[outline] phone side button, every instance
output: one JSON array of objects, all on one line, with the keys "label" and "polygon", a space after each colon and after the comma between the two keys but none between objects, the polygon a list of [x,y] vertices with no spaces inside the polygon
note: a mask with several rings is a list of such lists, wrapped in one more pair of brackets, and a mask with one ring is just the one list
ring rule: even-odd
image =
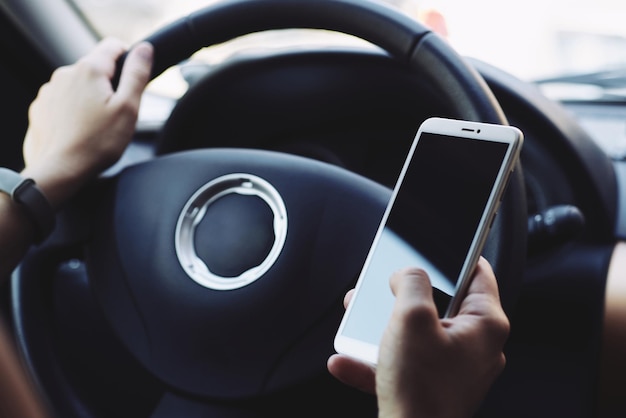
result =
[{"label": "phone side button", "polygon": [[492,216],[492,218],[490,222],[489,229],[491,229],[495,220],[496,216],[497,216],[497,212],[495,212]]}]

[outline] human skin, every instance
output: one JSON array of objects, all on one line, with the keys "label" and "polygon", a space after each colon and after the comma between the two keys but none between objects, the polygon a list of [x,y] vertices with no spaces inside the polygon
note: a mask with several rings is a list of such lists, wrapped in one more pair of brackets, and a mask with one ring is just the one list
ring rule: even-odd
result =
[{"label": "human skin", "polygon": [[[50,81],[42,86],[29,109],[29,126],[24,140],[23,149],[25,166],[21,173],[24,177],[33,179],[48,200],[54,210],[58,209],[86,183],[118,160],[131,140],[135,127],[142,94],[149,80],[152,61],[152,46],[146,43],[139,44],[130,51],[125,63],[118,87],[115,91],[110,83],[115,71],[116,61],[127,49],[120,40],[108,38],[99,43],[91,52],[71,65],[58,68],[51,77]],[[36,232],[32,223],[26,216],[24,210],[12,201],[7,194],[0,193],[0,276],[4,280],[15,267],[33,241]]]},{"label": "human skin", "polygon": [[[43,86],[29,109],[29,125],[23,146],[25,166],[21,173],[23,177],[33,179],[54,210],[59,210],[81,187],[119,159],[130,141],[135,128],[141,97],[150,77],[153,50],[151,45],[143,43],[133,48],[127,56],[117,90],[111,84],[117,60],[127,49],[119,40],[105,38],[88,54],[72,65],[58,68],[53,74],[50,81]],[[24,369],[9,333],[0,317],[0,416],[13,417],[45,418],[49,416],[49,409],[44,397],[39,394]],[[36,234],[35,226],[18,204],[12,201],[8,194],[0,193],[0,284],[4,283],[34,241]]]},{"label": "human skin", "polygon": [[[396,298],[392,314],[381,341],[377,366],[370,365],[344,355],[336,354],[328,359],[328,370],[339,380],[356,388],[376,395],[378,400],[379,417],[472,417],[496,378],[505,366],[504,346],[510,330],[510,324],[501,306],[496,279],[490,264],[482,257],[478,263],[472,282],[457,315],[451,318],[440,319],[432,295],[432,288],[427,273],[417,268],[408,268],[397,272],[390,278],[390,286]],[[348,305],[352,295],[352,291],[345,296],[344,305]]]}]

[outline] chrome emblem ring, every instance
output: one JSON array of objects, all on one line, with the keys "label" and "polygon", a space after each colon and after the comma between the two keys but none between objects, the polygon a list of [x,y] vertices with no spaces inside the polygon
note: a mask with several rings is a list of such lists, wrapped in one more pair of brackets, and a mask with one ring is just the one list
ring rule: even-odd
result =
[{"label": "chrome emblem ring", "polygon": [[[286,239],[287,231],[287,214],[285,205],[278,191],[267,181],[254,175],[241,173],[234,173],[219,177],[206,184],[196,191],[186,203],[178,218],[175,233],[175,248],[180,264],[189,277],[197,283],[207,288],[218,290],[232,290],[246,286],[263,276],[274,264],[282,250]],[[205,262],[197,254],[194,242],[196,228],[205,216],[208,208],[219,199],[230,194],[236,194],[259,197],[268,205],[273,214],[273,220],[274,242],[268,254],[261,263],[234,277],[224,277],[212,272]]]}]

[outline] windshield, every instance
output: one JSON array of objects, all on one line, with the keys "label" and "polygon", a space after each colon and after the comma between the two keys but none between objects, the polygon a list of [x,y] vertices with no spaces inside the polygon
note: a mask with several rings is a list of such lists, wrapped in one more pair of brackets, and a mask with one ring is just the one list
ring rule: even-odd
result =
[{"label": "windshield", "polygon": [[[465,56],[476,58],[496,66],[524,80],[541,82],[556,88],[564,84],[578,86],[578,91],[588,95],[599,95],[598,89],[607,90],[596,81],[603,80],[605,72],[613,74],[626,66],[626,2],[614,0],[528,0],[520,1],[484,0],[383,0],[426,24],[445,37],[458,52]],[[217,0],[69,0],[81,12],[101,36],[115,36],[129,43],[136,42],[161,26],[204,6],[221,1]],[[356,39],[342,35],[318,32],[313,36],[311,31],[279,31],[280,33],[253,35],[245,39],[204,50],[194,56],[194,62],[213,64],[238,51],[260,48],[266,49],[308,43],[359,43]],[[155,88],[170,96],[180,96],[187,87],[178,70],[163,75]],[[623,83],[618,90],[612,85],[613,90],[621,93]],[[581,74],[589,76],[575,78]]]}]

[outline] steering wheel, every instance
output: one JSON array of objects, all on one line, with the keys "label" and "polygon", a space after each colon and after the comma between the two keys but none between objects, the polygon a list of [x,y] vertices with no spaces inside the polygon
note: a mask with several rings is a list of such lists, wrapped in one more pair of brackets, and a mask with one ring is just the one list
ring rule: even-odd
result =
[{"label": "steering wheel", "polygon": [[[31,371],[62,416],[94,416],[108,402],[89,396],[64,365],[76,359],[63,353],[69,344],[43,324],[59,320],[48,314],[59,306],[55,298],[69,296],[51,285],[50,276],[71,275],[61,286],[66,293],[72,279],[87,285],[74,290],[76,299],[95,298],[104,321],[98,341],[110,332],[117,344],[111,352],[123,357],[160,388],[141,413],[151,417],[184,416],[254,416],[267,415],[313,416],[321,409],[288,410],[284,403],[274,401],[294,394],[326,373],[326,360],[333,351],[332,340],[343,311],[342,298],[355,282],[391,192],[388,186],[328,162],[261,148],[251,138],[231,144],[229,137],[213,139],[215,145],[198,148],[178,144],[186,110],[216,82],[210,76],[181,99],[165,129],[158,157],[129,166],[116,175],[98,180],[59,216],[59,225],[51,240],[29,252],[13,282],[13,305],[18,341]],[[210,6],[173,23],[145,39],[155,47],[154,77],[202,48],[254,32],[292,28],[324,29],[353,35],[377,45],[385,52],[374,57],[428,87],[451,114],[464,119],[506,124],[502,110],[483,80],[446,42],[419,23],[386,6],[362,0],[234,0]],[[483,252],[495,269],[506,312],[512,310],[524,267],[527,219],[522,172],[518,164]],[[74,343],[85,338],[68,331]],[[376,404],[370,399],[366,405],[373,412]],[[265,127],[255,125],[261,138]]]}]

